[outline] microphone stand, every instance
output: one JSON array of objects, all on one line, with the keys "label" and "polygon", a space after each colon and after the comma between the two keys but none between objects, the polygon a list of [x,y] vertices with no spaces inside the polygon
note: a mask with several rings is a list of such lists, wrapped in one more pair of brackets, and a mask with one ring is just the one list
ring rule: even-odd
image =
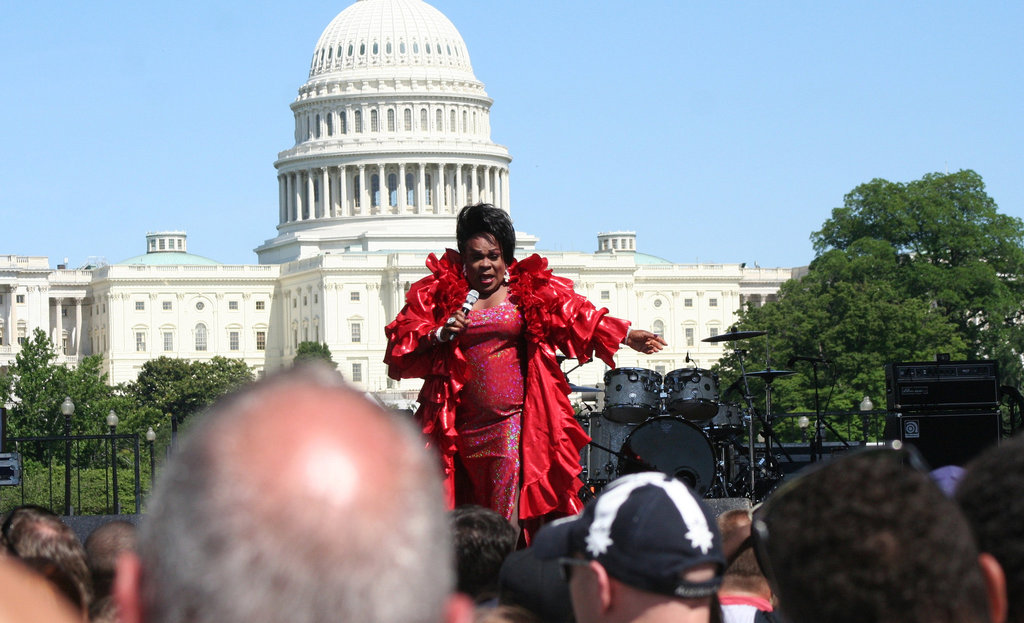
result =
[{"label": "microphone stand", "polygon": [[826,365],[827,362],[815,360],[809,360],[813,368],[813,379],[815,391],[815,429],[810,444],[810,462],[815,462],[823,459],[823,441],[824,433],[823,428],[827,428],[847,448],[851,447],[848,441],[844,439],[832,425],[825,418],[820,408],[819,403],[818,365]]}]

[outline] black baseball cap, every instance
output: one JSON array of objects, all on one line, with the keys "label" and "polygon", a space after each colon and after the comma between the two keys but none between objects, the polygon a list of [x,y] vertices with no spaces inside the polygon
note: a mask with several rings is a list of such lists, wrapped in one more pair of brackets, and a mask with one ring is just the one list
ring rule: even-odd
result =
[{"label": "black baseball cap", "polygon": [[[713,514],[685,483],[660,472],[646,472],[625,476],[613,482],[577,516],[558,520],[542,528],[536,536],[533,547],[538,558],[547,560],[578,555],[600,562],[611,576],[634,588],[681,598],[702,598],[717,592],[725,566],[720,534]],[[704,582],[688,582],[683,579],[685,572],[704,563],[713,563],[717,570],[714,578]]]}]

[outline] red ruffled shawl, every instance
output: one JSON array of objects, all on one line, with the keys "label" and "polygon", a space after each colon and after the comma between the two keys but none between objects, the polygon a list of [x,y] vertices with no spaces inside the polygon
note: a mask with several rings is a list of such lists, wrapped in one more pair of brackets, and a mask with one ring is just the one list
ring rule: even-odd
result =
[{"label": "red ruffled shawl", "polygon": [[[590,440],[574,417],[574,411],[568,399],[569,387],[556,358],[556,349],[583,364],[596,356],[614,367],[613,355],[629,329],[628,322],[607,315],[607,309],[599,309],[573,290],[573,281],[553,275],[545,259],[536,254],[508,266],[509,295],[516,301],[523,316],[527,366],[522,427],[522,477],[519,507],[520,523],[529,535],[548,516],[574,515],[583,509],[579,497],[580,450]],[[432,253],[426,260],[430,275],[412,285],[406,297],[406,306],[385,329],[389,345],[385,357],[391,378],[424,378],[417,416],[426,437],[441,453],[448,504],[454,504],[455,413],[461,388],[464,383],[466,362],[457,341],[440,345],[431,344],[431,334],[464,303],[469,287],[462,273],[462,260],[457,252],[450,249],[439,259]]]}]

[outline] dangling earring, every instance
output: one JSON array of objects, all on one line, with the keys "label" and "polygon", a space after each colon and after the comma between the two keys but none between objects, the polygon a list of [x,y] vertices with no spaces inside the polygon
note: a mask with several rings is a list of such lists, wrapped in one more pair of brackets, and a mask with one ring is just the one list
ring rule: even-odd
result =
[{"label": "dangling earring", "polygon": [[467,270],[465,264],[462,267],[462,273],[465,278],[467,275]]}]

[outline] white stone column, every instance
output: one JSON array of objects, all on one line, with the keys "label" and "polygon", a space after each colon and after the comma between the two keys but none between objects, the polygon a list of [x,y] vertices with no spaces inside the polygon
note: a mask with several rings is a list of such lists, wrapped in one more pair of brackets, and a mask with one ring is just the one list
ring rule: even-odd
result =
[{"label": "white stone column", "polygon": [[286,222],[287,198],[287,194],[285,178],[283,174],[278,174],[279,190],[279,224]]},{"label": "white stone column", "polygon": [[491,185],[491,179],[492,168],[489,166],[485,166],[483,175],[484,181],[482,192],[479,201],[494,203],[491,193],[492,186]]},{"label": "white stone column", "polygon": [[405,163],[400,161],[399,166],[397,191],[398,195],[398,214],[405,214],[407,205],[406,172]]},{"label": "white stone column", "polygon": [[371,199],[369,195],[369,189],[370,185],[366,175],[366,167],[363,163],[358,165],[359,177],[359,186],[356,190],[359,194],[360,199],[359,214],[362,215],[366,215],[370,212],[368,205]]},{"label": "white stone column", "polygon": [[[62,334],[63,330],[63,298],[54,297],[54,313],[55,317],[50,327],[50,335],[56,352],[62,355],[68,355],[69,353],[63,350]],[[46,307],[49,308],[49,303]]]},{"label": "white stone column", "polygon": [[315,187],[314,171],[309,169],[306,173],[306,188],[307,192],[306,197],[306,203],[308,206],[308,219],[316,219],[316,203],[315,199],[316,195],[314,185]]},{"label": "white stone column", "polygon": [[321,217],[324,218],[331,216],[331,202],[330,181],[329,170],[326,166],[321,168]]},{"label": "white stone column", "polygon": [[75,301],[75,326],[74,343],[73,347],[75,356],[78,357],[81,355],[81,342],[82,320],[82,298],[76,296]]},{"label": "white stone column", "polygon": [[294,185],[293,174],[289,173],[284,175],[286,188],[285,193],[285,222],[290,222],[292,219],[292,215],[294,212]]},{"label": "white stone column", "polygon": [[348,204],[347,181],[347,167],[344,165],[339,165],[339,191],[338,195],[339,209],[338,215],[345,216],[349,214]]},{"label": "white stone column", "polygon": [[422,161],[418,163],[417,184],[415,193],[416,211],[419,214],[423,214],[427,212],[425,188],[426,168],[426,163]]},{"label": "white stone column", "polygon": [[455,171],[455,194],[456,200],[452,212],[454,213],[467,203],[465,190],[463,186],[462,173],[463,164],[457,164]]},{"label": "white stone column", "polygon": [[436,166],[437,171],[433,181],[433,194],[432,199],[433,209],[433,213],[438,214],[442,214],[444,210],[445,197],[444,193],[445,175],[446,164],[439,162]]},{"label": "white stone column", "polygon": [[300,223],[303,219],[303,213],[304,201],[302,189],[303,185],[303,178],[304,174],[300,172],[295,172],[295,198],[296,202],[295,209],[295,221]]}]

